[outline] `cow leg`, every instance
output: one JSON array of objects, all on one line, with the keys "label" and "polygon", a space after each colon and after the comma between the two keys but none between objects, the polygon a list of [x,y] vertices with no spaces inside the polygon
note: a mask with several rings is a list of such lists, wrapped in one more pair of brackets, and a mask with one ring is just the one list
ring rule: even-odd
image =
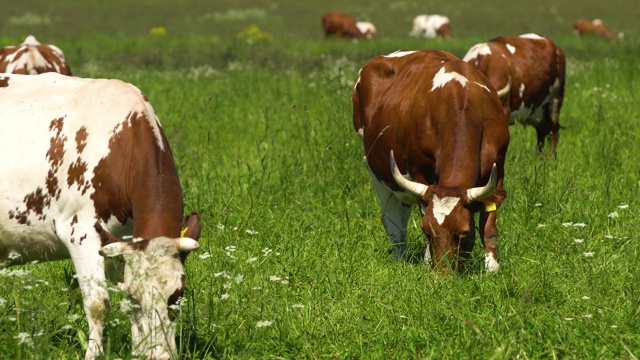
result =
[{"label": "cow leg", "polygon": [[559,124],[560,99],[556,98],[552,100],[552,103],[550,117],[551,121],[550,138],[551,153],[555,156],[556,152],[556,147],[558,142],[560,125]]},{"label": "cow leg", "polygon": [[413,205],[403,203],[383,184],[372,174],[373,184],[379,199],[382,212],[382,221],[392,246],[392,252],[394,260],[400,260],[405,256],[406,250],[406,238],[407,226],[412,210]]},{"label": "cow leg", "polygon": [[498,270],[499,266],[497,250],[497,240],[498,232],[496,224],[496,211],[485,212],[487,211],[481,211],[479,217],[479,229],[480,237],[483,243],[485,255],[485,269],[490,272],[494,272]]},{"label": "cow leg", "polygon": [[109,296],[105,279],[104,258],[99,253],[101,242],[99,237],[94,228],[81,229],[77,226],[74,232],[77,234],[86,231],[86,237],[81,242],[78,238],[74,243],[70,244],[69,249],[70,256],[74,264],[78,282],[82,295],[84,308],[87,318],[89,329],[88,346],[85,359],[94,359],[103,352],[102,345],[102,336],[104,325],[109,309]]}]

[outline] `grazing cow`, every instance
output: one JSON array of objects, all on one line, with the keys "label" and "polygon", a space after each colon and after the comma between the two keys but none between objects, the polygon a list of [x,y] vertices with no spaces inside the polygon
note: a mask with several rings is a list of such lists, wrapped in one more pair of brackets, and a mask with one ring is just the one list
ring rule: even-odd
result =
[{"label": "grazing cow", "polygon": [[6,46],[0,50],[0,73],[7,73],[35,75],[48,72],[57,72],[66,75],[72,75],[63,53],[57,46],[44,44],[39,43],[34,36],[29,35],[21,45],[17,46]]},{"label": "grazing cow", "polygon": [[[47,73],[37,76],[6,74],[0,76],[0,148],[3,170],[0,183],[0,265],[7,266],[71,258],[75,268],[89,325],[89,343],[85,358],[93,359],[102,352],[102,332],[109,307],[109,296],[105,278],[120,282],[119,286],[135,305],[131,313],[133,353],[155,359],[169,359],[177,354],[175,339],[176,325],[175,311],[184,290],[184,262],[189,251],[197,250],[200,231],[200,216],[194,212],[183,221],[183,197],[179,178],[169,145],[152,107],[137,87],[120,81],[85,79]],[[105,261],[119,265],[120,272],[105,274]]]},{"label": "grazing cow", "polygon": [[601,19],[588,20],[584,19],[578,19],[573,25],[574,32],[581,37],[588,36],[592,36],[601,37],[612,40],[621,40],[625,35],[621,32],[616,35],[610,30],[608,28]]},{"label": "grazing cow", "polygon": [[438,37],[446,39],[451,39],[451,30],[449,18],[441,15],[417,15],[413,21],[413,28],[410,34],[411,36],[427,38],[436,38]]},{"label": "grazing cow", "polygon": [[519,123],[535,127],[537,134],[537,150],[541,153],[546,138],[550,141],[551,153],[555,155],[560,129],[559,114],[563,101],[565,81],[565,57],[563,51],[547,38],[534,34],[527,34],[516,37],[498,37],[488,42],[474,45],[462,59],[472,64],[488,77],[491,84],[497,89],[507,87],[504,92],[500,94],[505,113],[510,114],[510,124]]},{"label": "grazing cow", "polygon": [[366,39],[370,40],[377,35],[377,31],[374,25],[370,22],[357,22],[356,25],[358,29],[361,33]]},{"label": "grazing cow", "polygon": [[382,222],[395,250],[394,256],[397,260],[405,255],[407,224],[414,204],[419,203],[422,214],[422,229],[427,241],[425,261],[435,258],[431,266],[440,271],[459,268],[459,260],[469,256],[475,241],[474,213],[479,212],[479,231],[484,245],[486,270],[498,271],[496,209],[507,195],[502,187],[505,158],[509,141],[507,120],[496,93],[486,77],[469,64],[444,51],[423,50],[419,51],[400,51],[384,56],[376,56],[365,64],[353,89],[353,115],[354,129],[363,139],[365,159],[382,208]]},{"label": "grazing cow", "polygon": [[336,12],[327,12],[322,18],[322,24],[326,38],[327,37],[334,35],[340,38],[344,38],[359,39],[362,35],[362,34],[356,25],[355,19],[351,16],[347,14]]}]

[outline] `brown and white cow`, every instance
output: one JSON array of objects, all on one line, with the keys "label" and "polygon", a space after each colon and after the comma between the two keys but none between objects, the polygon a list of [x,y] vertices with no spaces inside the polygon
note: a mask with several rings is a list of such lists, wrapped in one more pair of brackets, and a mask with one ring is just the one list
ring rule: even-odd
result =
[{"label": "brown and white cow", "polygon": [[[102,352],[102,333],[109,306],[109,296],[105,279],[122,281],[119,286],[135,305],[131,313],[133,353],[156,359],[167,359],[176,356],[176,319],[174,313],[184,290],[184,263],[187,253],[199,249],[200,216],[193,212],[183,221],[183,197],[179,178],[170,148],[153,108],[138,88],[118,80],[99,80],[70,77],[54,73],[35,76],[8,74],[0,75],[0,151],[3,169],[0,181],[0,261],[1,267],[70,258],[75,267],[89,326],[89,343],[85,358],[93,359]],[[105,261],[118,263],[123,273],[105,274]]]},{"label": "brown and white cow", "polygon": [[614,34],[605,24],[601,19],[595,19],[591,20],[583,19],[579,19],[573,23],[573,28],[574,32],[581,37],[588,36],[593,36],[600,37],[612,40],[619,40],[625,37],[623,33]]},{"label": "brown and white cow", "polygon": [[447,16],[439,15],[419,15],[414,18],[412,31],[410,33],[411,36],[427,38],[436,38],[451,39],[451,28],[449,19]]},{"label": "brown and white cow", "polygon": [[363,36],[368,40],[370,40],[377,36],[377,31],[375,26],[370,22],[366,22],[362,21],[360,22],[356,22],[356,26]]},{"label": "brown and white cow", "polygon": [[326,39],[327,38],[334,35],[340,38],[344,38],[359,39],[362,35],[362,34],[356,25],[355,19],[351,16],[347,14],[336,12],[328,12],[322,16],[322,25]]},{"label": "brown and white cow", "polygon": [[39,43],[34,36],[29,35],[21,45],[15,46],[6,46],[0,50],[0,73],[7,73],[35,75],[48,72],[55,72],[71,76],[71,71],[63,53],[57,46],[44,44]]},{"label": "brown and white cow", "polygon": [[507,195],[503,187],[504,165],[509,139],[507,120],[496,93],[486,77],[469,64],[444,51],[423,50],[419,51],[400,51],[384,56],[376,56],[365,64],[353,89],[353,119],[355,131],[363,138],[365,159],[382,208],[382,222],[394,248],[394,258],[402,258],[405,254],[407,224],[414,204],[419,204],[422,214],[422,229],[427,241],[425,261],[432,261],[432,267],[442,271],[459,268],[459,260],[469,256],[475,241],[474,213],[479,212],[479,231],[484,245],[486,270],[498,271],[496,209]]},{"label": "brown and white cow", "polygon": [[559,115],[563,102],[565,79],[565,57],[563,51],[549,39],[535,34],[526,34],[516,37],[497,37],[488,42],[474,45],[462,59],[472,64],[486,75],[492,85],[497,89],[507,88],[500,94],[505,113],[510,114],[510,124],[519,123],[535,127],[537,134],[537,151],[542,151],[546,139],[550,140],[551,154],[555,154],[559,136]]}]

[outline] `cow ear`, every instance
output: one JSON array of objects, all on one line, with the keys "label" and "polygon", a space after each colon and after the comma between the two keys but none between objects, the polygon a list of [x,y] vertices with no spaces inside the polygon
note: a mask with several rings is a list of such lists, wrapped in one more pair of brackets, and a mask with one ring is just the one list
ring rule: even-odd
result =
[{"label": "cow ear", "polygon": [[185,237],[193,239],[198,240],[200,236],[202,227],[200,223],[201,217],[199,213],[194,211],[185,217],[184,226],[180,237]]},{"label": "cow ear", "polygon": [[104,257],[114,257],[126,254],[129,250],[128,243],[122,242],[115,242],[104,246],[99,250],[99,254]]}]

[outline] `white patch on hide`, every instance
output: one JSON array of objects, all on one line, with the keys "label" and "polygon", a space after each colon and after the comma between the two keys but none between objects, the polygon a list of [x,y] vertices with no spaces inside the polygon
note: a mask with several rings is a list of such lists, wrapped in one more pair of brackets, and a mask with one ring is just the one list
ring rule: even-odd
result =
[{"label": "white patch on hide", "polygon": [[537,34],[533,33],[527,33],[529,34],[525,34],[518,36],[521,38],[526,38],[530,39],[541,40],[545,39],[545,38]]},{"label": "white patch on hide", "polygon": [[464,88],[468,80],[467,78],[463,76],[456,72],[451,72],[449,73],[445,72],[445,67],[443,66],[436,74],[433,79],[433,85],[430,91],[433,91],[438,88],[442,87],[450,81],[454,80],[459,82]]},{"label": "white patch on hide", "polygon": [[383,56],[389,58],[402,57],[417,52],[415,51],[403,51],[400,50],[396,51],[387,55],[385,55]]},{"label": "white patch on hide", "polygon": [[463,61],[468,62],[469,60],[474,59],[481,55],[491,55],[491,50],[489,46],[485,43],[481,43],[473,46],[466,54],[463,58]]},{"label": "white patch on hide", "polygon": [[485,253],[485,269],[490,272],[494,272],[498,270],[499,268],[499,264],[495,258],[494,257],[492,253]]},{"label": "white patch on hide", "polygon": [[453,210],[460,200],[460,198],[456,197],[445,197],[441,199],[437,195],[433,195],[433,215],[440,226],[442,225],[445,219]]},{"label": "white patch on hide", "polygon": [[525,85],[526,84],[522,83],[519,89],[519,94],[520,98],[523,98],[524,93],[525,89]]},{"label": "white patch on hide", "polygon": [[508,49],[511,54],[515,54],[516,50],[515,46],[508,44],[506,44],[507,49]]}]

